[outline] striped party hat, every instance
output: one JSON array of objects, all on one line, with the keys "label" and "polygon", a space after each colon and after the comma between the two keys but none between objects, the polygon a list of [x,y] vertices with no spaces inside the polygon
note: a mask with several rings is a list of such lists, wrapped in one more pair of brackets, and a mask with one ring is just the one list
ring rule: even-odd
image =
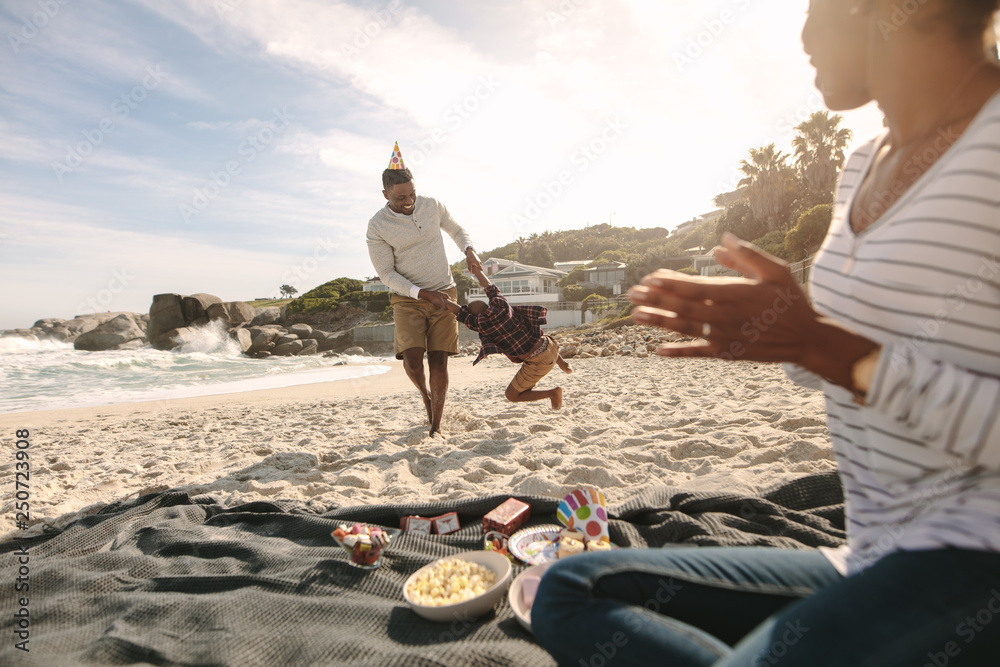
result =
[{"label": "striped party hat", "polygon": [[397,141],[394,146],[393,153],[388,168],[392,170],[402,170],[406,168],[403,161]]}]

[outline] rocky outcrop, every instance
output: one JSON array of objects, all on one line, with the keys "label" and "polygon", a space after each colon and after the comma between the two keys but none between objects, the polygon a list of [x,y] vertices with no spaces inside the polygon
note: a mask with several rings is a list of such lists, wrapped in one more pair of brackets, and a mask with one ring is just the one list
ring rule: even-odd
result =
[{"label": "rocky outcrop", "polygon": [[[191,338],[190,334],[183,334],[180,338],[175,332],[204,325],[213,320],[222,320],[231,333],[235,328],[250,322],[256,317],[255,308],[244,302],[223,302],[220,298],[210,294],[201,293],[193,295],[165,294],[154,295],[150,310],[150,320],[146,338],[153,347],[163,350],[175,349]],[[252,337],[248,339],[245,335],[230,333],[245,351],[252,345]]]},{"label": "rocky outcrop", "polygon": [[142,346],[146,342],[143,329],[136,320],[134,314],[127,314],[123,313],[94,327],[77,336],[74,342],[74,348],[78,350],[97,351],[116,349],[122,349],[127,345],[131,348]]}]

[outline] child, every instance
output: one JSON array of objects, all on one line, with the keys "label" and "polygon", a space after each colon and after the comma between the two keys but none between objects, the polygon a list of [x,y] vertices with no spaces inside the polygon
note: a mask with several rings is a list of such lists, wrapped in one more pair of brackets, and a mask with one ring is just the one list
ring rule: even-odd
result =
[{"label": "child", "polygon": [[545,390],[534,390],[535,385],[557,365],[566,373],[571,373],[572,369],[559,353],[559,348],[555,339],[542,333],[540,325],[545,323],[547,310],[540,306],[511,306],[479,266],[473,273],[489,298],[489,304],[477,300],[464,307],[449,300],[444,301],[445,306],[470,329],[479,333],[482,347],[474,365],[490,354],[503,353],[513,362],[523,364],[506,390],[505,397],[512,402],[534,401],[549,398],[553,410],[562,408],[562,387]]}]

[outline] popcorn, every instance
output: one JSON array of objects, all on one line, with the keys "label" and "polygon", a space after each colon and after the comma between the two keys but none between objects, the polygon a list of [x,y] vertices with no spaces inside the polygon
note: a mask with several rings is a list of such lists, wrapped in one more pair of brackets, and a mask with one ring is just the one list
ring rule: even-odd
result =
[{"label": "popcorn", "polygon": [[438,562],[417,576],[407,585],[406,592],[412,601],[420,605],[436,607],[459,603],[476,597],[486,592],[497,580],[496,573],[480,564],[456,558],[448,558]]}]

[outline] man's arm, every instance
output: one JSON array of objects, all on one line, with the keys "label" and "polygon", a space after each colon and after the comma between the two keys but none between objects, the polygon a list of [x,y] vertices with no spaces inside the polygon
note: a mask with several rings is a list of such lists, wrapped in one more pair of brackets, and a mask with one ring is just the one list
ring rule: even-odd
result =
[{"label": "man's arm", "polygon": [[468,269],[471,273],[475,268],[482,268],[479,258],[475,251],[471,238],[467,232],[455,221],[448,210],[442,203],[438,202],[440,213],[440,226],[453,240],[456,244],[465,254]]},{"label": "man's arm", "polygon": [[392,247],[383,239],[369,229],[367,240],[370,259],[377,274],[383,283],[396,293],[409,296],[414,286],[411,282],[395,270],[394,255]]}]

